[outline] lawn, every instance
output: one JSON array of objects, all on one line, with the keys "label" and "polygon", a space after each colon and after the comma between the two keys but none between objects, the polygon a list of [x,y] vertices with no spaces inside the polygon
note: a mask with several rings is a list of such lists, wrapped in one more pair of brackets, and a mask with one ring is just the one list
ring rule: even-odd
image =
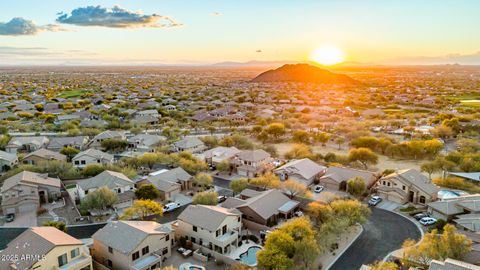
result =
[{"label": "lawn", "polygon": [[81,89],[74,89],[72,90],[66,90],[59,94],[58,97],[59,98],[73,98],[82,96],[83,94],[87,92],[87,90]]}]

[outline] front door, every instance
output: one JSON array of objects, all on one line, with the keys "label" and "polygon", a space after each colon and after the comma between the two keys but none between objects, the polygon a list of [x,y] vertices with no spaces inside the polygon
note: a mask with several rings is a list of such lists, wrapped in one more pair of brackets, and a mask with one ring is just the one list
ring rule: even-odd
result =
[{"label": "front door", "polygon": [[41,190],[43,191],[39,191],[40,204],[42,204],[46,203],[46,200],[45,191]]},{"label": "front door", "polygon": [[409,196],[408,200],[409,202],[413,202],[414,200],[414,192],[413,191],[409,191]]}]

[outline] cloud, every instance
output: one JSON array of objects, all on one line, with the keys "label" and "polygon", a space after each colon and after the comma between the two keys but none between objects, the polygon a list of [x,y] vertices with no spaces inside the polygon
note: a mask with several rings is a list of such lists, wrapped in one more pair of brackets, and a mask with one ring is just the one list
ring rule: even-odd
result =
[{"label": "cloud", "polygon": [[41,25],[36,25],[33,21],[25,19],[20,17],[12,18],[9,22],[0,22],[0,35],[15,36],[34,35],[40,32],[47,31],[57,32],[58,31],[63,31],[65,30],[58,25],[53,24]]},{"label": "cloud", "polygon": [[219,12],[213,12],[209,14],[212,16],[222,16],[223,14]]},{"label": "cloud", "polygon": [[82,7],[75,9],[69,14],[61,13],[59,17],[55,20],[60,23],[81,26],[98,26],[114,28],[129,28],[152,27],[162,28],[180,26],[182,25],[169,17],[157,14],[145,15],[139,12],[135,12],[129,11],[118,6],[114,6],[113,8],[109,9],[98,6],[88,6],[86,7]]}]

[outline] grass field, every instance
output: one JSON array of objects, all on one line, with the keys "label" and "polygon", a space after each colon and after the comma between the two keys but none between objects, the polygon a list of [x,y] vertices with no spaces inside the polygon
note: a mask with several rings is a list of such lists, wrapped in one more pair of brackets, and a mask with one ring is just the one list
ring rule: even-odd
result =
[{"label": "grass field", "polygon": [[68,90],[64,91],[58,95],[58,98],[72,98],[79,97],[85,93],[87,92],[87,90],[79,89],[74,89],[72,90]]}]

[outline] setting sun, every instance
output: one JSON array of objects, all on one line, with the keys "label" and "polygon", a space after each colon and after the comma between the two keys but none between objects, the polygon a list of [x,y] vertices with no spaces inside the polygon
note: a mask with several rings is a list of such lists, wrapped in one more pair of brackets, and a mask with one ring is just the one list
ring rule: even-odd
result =
[{"label": "setting sun", "polygon": [[319,63],[323,65],[331,65],[339,63],[344,61],[344,56],[343,52],[339,49],[333,46],[326,46],[319,48],[312,53],[310,58],[314,61]]}]

